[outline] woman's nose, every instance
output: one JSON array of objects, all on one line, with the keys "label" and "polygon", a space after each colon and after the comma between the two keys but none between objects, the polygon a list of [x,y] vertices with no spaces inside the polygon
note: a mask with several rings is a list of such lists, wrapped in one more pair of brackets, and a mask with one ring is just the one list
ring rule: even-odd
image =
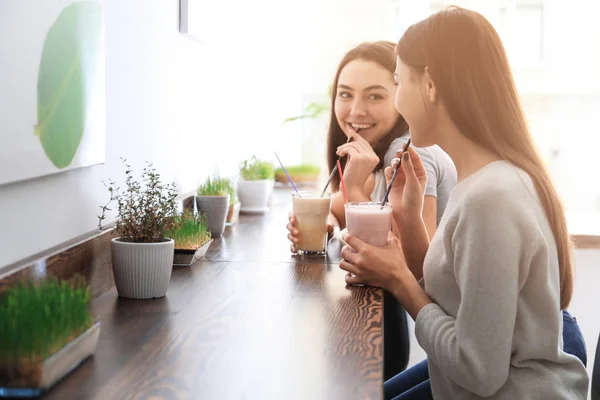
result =
[{"label": "woman's nose", "polygon": [[353,116],[364,116],[367,114],[366,109],[363,102],[359,99],[355,99],[352,104],[351,110],[350,111],[350,115]]}]

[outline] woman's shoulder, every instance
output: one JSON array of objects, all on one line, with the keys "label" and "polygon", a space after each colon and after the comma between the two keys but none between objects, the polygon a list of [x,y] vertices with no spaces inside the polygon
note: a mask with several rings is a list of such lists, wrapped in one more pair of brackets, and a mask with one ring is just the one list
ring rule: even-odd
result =
[{"label": "woman's shoulder", "polygon": [[456,187],[455,192],[463,197],[464,203],[468,208],[484,208],[488,207],[494,209],[502,206],[512,210],[522,210],[526,213],[530,213],[534,209],[540,208],[539,199],[532,179],[525,171],[504,160],[498,160],[485,166],[459,183]]},{"label": "woman's shoulder", "polygon": [[384,156],[383,166],[386,167],[391,164],[392,159],[396,157],[396,152],[401,151],[404,144],[408,141],[409,137],[408,135],[404,135],[397,138],[392,141],[387,150]]},{"label": "woman's shoulder", "polygon": [[449,169],[455,171],[455,165],[450,157],[442,148],[437,145],[427,147],[420,149],[416,150],[428,154],[438,167],[445,170]]},{"label": "woman's shoulder", "polygon": [[[437,145],[432,146],[424,147],[422,148],[414,147],[415,150],[419,155],[424,165],[429,166],[439,172],[442,171],[448,171],[455,172],[455,167],[453,162],[449,155]],[[395,157],[397,152],[402,150],[403,146],[408,140],[410,136],[407,134],[393,140],[384,156],[384,166],[388,166]]]}]

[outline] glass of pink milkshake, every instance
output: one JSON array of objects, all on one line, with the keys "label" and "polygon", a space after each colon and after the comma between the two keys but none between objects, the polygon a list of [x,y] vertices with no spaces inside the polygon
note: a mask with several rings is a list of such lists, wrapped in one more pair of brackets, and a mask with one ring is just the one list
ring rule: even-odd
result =
[{"label": "glass of pink milkshake", "polygon": [[[349,233],[368,244],[379,247],[387,245],[391,229],[392,213],[392,207],[388,202],[382,207],[380,202],[350,202],[345,205],[346,228]],[[355,286],[365,286],[361,284],[355,284]]]},{"label": "glass of pink milkshake", "polygon": [[391,229],[392,213],[392,207],[388,202],[382,207],[380,202],[350,202],[345,205],[346,226],[349,233],[365,242],[374,246],[382,247],[388,244]]}]

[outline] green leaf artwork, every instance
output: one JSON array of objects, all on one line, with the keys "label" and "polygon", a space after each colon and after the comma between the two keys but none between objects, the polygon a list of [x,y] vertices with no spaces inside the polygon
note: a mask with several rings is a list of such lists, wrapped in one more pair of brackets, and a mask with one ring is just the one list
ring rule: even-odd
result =
[{"label": "green leaf artwork", "polygon": [[102,6],[94,1],[79,1],[71,4],[64,8],[47,33],[43,47],[38,76],[37,99],[37,111],[38,121],[35,130],[47,157],[58,168],[66,168],[71,164],[84,134],[86,123],[86,116],[93,94],[93,86],[95,79],[98,51],[100,43],[102,22]]}]

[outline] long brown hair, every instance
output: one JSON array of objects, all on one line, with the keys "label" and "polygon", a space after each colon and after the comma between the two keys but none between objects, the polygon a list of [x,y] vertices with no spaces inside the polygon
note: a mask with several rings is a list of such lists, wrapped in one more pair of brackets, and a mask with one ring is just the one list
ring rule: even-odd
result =
[{"label": "long brown hair", "polygon": [[409,27],[397,45],[396,52],[401,60],[416,73],[422,73],[426,67],[436,87],[436,92],[446,107],[453,122],[462,134],[473,142],[492,151],[526,172],[531,177],[552,230],[557,245],[560,281],[560,308],[565,309],[569,304],[572,296],[573,286],[572,246],[568,232],[563,206],[529,132],[504,47],[495,29],[482,15],[473,11],[453,6],[432,15],[424,20]]},{"label": "long brown hair", "polygon": [[[331,101],[331,111],[329,129],[327,139],[327,157],[329,172],[335,167],[338,157],[336,154],[337,147],[345,143],[347,139],[339,124],[335,115],[335,103],[339,78],[342,70],[346,65],[352,61],[359,59],[375,62],[384,68],[390,71],[391,76],[395,72],[396,62],[396,56],[394,52],[395,43],[386,41],[378,41],[374,42],[365,42],[352,49],[344,56],[339,65],[333,83]],[[381,169],[383,165],[385,153],[393,140],[401,136],[408,130],[408,126],[403,117],[399,115],[398,120],[392,130],[378,143],[373,148],[380,160],[375,170]],[[338,191],[340,180],[339,175],[335,174],[331,182],[331,186],[334,191]],[[342,167],[345,167],[346,157],[341,160]]]}]

